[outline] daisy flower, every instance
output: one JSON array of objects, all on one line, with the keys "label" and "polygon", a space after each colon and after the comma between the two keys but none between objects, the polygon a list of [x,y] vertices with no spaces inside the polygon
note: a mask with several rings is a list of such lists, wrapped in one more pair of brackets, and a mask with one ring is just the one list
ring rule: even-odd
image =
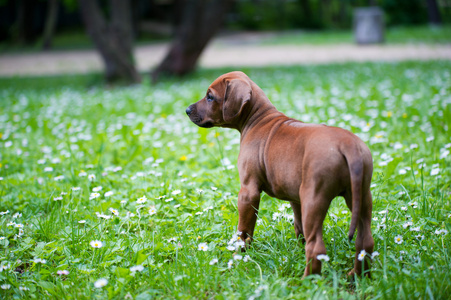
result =
[{"label": "daisy flower", "polygon": [[109,209],[113,215],[114,214],[116,216],[120,215],[119,214],[118,210],[117,210],[113,208],[109,208]]},{"label": "daisy flower", "polygon": [[104,196],[107,197],[109,197],[113,195],[114,194],[113,191],[109,191],[105,192]]},{"label": "daisy flower", "polygon": [[146,196],[142,196],[144,197],[138,198],[136,202],[139,204],[145,203],[147,200]]},{"label": "daisy flower", "polygon": [[100,278],[102,279],[98,279],[94,284],[94,287],[97,288],[102,288],[108,284],[108,280],[104,278]]},{"label": "daisy flower", "polygon": [[326,254],[319,254],[318,256],[317,254],[317,259],[321,261],[326,261],[327,263],[330,259],[328,255]]},{"label": "daisy flower", "polygon": [[59,275],[69,275],[70,272],[67,270],[58,270],[57,273]]},{"label": "daisy flower", "polygon": [[358,260],[361,261],[363,261],[364,258],[366,254],[367,254],[365,250],[361,250],[361,251],[358,256]]},{"label": "daisy flower", "polygon": [[89,181],[95,181],[96,177],[94,174],[89,174],[88,177]]},{"label": "daisy flower", "polygon": [[98,192],[102,190],[102,187],[100,186],[96,187],[95,186],[92,190],[94,191],[92,192]]},{"label": "daisy flower", "polygon": [[213,259],[209,262],[209,265],[213,265],[217,263],[218,263],[218,259],[215,258]]},{"label": "daisy flower", "polygon": [[100,194],[96,192],[92,193],[91,192],[89,199],[90,200],[95,199],[101,196],[100,195]]},{"label": "daisy flower", "polygon": [[181,193],[181,190],[175,190],[171,193],[173,195],[177,195]]},{"label": "daisy flower", "polygon": [[98,240],[94,240],[90,242],[91,247],[96,248],[101,248],[103,245],[104,244],[100,241]]},{"label": "daisy flower", "polygon": [[228,269],[231,269],[233,264],[233,260],[229,260],[228,265]]},{"label": "daisy flower", "polygon": [[208,250],[208,246],[207,243],[200,243],[198,246],[198,250],[201,251],[206,251]]},{"label": "daisy flower", "polygon": [[136,266],[130,267],[130,271],[133,272],[140,272],[144,270],[144,267],[142,265],[138,265]]},{"label": "daisy flower", "polygon": [[156,207],[155,206],[151,206],[153,207],[150,207],[149,211],[149,215],[153,215],[157,213]]},{"label": "daisy flower", "polygon": [[243,256],[241,255],[237,254],[233,256],[233,259],[236,260],[242,260],[243,258]]},{"label": "daisy flower", "polygon": [[394,238],[395,243],[400,244],[403,242],[403,239],[401,235],[399,235]]}]

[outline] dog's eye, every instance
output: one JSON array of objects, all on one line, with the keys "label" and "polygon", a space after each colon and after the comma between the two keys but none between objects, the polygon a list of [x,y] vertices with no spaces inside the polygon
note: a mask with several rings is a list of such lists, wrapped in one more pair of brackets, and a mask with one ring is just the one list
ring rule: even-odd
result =
[{"label": "dog's eye", "polygon": [[210,94],[208,94],[206,99],[209,103],[210,102],[214,101],[214,99],[212,95]]}]

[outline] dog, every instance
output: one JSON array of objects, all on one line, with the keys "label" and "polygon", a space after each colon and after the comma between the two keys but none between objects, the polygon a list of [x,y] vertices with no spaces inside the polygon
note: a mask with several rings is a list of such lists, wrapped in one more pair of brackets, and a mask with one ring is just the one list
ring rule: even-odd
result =
[{"label": "dog", "polygon": [[306,266],[303,277],[313,274],[320,274],[322,262],[318,255],[327,254],[322,234],[324,220],[331,201],[337,196],[343,196],[352,213],[348,237],[351,242],[357,228],[355,264],[347,276],[362,275],[362,270],[366,276],[371,277],[369,255],[373,252],[374,242],[371,231],[372,199],[370,188],[373,169],[373,164],[371,152],[362,140],[352,133],[344,129],[322,125],[304,123],[289,117],[278,111],[262,90],[243,72],[235,71],[220,76],[210,85],[204,98],[188,107],[186,112],[192,122],[203,128],[220,127],[236,129],[241,133],[238,167],[241,186],[238,196],[238,208],[239,216],[238,229],[241,238],[248,246],[252,240],[262,191],[273,197],[290,202],[294,215],[294,228],[297,237],[302,239],[305,245]]}]

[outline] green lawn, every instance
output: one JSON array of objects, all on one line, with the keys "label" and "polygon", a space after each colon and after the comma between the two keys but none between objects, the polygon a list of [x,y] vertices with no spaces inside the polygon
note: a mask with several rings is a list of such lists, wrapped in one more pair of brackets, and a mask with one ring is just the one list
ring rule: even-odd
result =
[{"label": "green lawn", "polygon": [[[420,26],[416,27],[390,27],[385,30],[385,43],[390,45],[391,44],[447,44],[451,43],[451,25],[445,25],[441,27]],[[335,44],[354,43],[354,38],[352,30],[338,30],[336,31],[331,30],[327,31],[297,31],[281,33],[269,38],[263,40],[263,44],[268,45],[280,44],[283,45],[303,44],[308,45],[326,45]]]},{"label": "green lawn", "polygon": [[[265,45],[326,45],[348,43],[354,43],[354,38],[351,30],[296,31],[287,31],[277,32],[274,36],[264,37],[258,43]],[[446,24],[441,27],[420,26],[412,27],[390,27],[386,29],[385,40],[386,44],[440,44],[451,43],[451,25]],[[89,38],[84,31],[80,30],[57,33],[53,41],[53,50],[91,49],[93,45]],[[0,44],[0,52],[37,52],[41,51],[41,44],[39,41],[33,45],[25,47],[4,42]],[[169,41],[168,37],[162,37],[144,33],[141,34],[136,42],[136,46],[167,41]]]},{"label": "green lawn", "polygon": [[202,97],[211,81],[229,69],[202,70],[182,81],[164,81],[154,86],[147,84],[113,88],[99,85],[99,75],[0,79],[0,269],[0,298],[129,299],[167,298],[184,299],[323,299],[447,299],[451,293],[451,254],[449,249],[451,225],[450,153],[451,147],[451,62],[406,62],[390,64],[342,64],[336,65],[243,69],[264,90],[277,108],[290,116],[305,121],[344,127],[361,136],[373,153],[375,167],[372,187],[374,206],[372,227],[378,256],[373,259],[373,280],[359,279],[353,285],[347,281],[346,274],[352,267],[354,254],[353,245],[347,242],[350,214],[341,198],[334,200],[324,224],[324,237],[330,261],[323,266],[323,275],[301,280],[305,264],[304,247],[295,237],[286,203],[263,195],[253,246],[240,257],[226,247],[236,231],[238,217],[236,200],[239,184],[236,162],[239,150],[239,132],[225,129],[200,129],[190,122],[184,113],[186,106]]}]

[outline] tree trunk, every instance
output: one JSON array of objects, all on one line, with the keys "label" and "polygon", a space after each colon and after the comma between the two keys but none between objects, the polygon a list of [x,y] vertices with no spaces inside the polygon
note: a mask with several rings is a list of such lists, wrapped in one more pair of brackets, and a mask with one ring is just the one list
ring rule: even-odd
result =
[{"label": "tree trunk", "polygon": [[33,16],[35,4],[35,0],[19,0],[18,3],[17,19],[16,24],[16,39],[19,44],[32,44],[36,38],[33,24],[33,20],[34,20]]},{"label": "tree trunk", "polygon": [[437,0],[427,0],[427,4],[429,19],[429,23],[433,25],[441,25],[441,17],[438,5]]},{"label": "tree trunk", "polygon": [[109,81],[124,81],[133,83],[141,80],[140,76],[135,67],[133,56],[133,29],[131,19],[131,9],[129,0],[110,0],[111,18],[109,23],[105,19],[96,0],[79,0],[81,12],[87,31],[100,53],[105,65],[106,79]]},{"label": "tree trunk", "polygon": [[58,14],[58,4],[59,6],[58,0],[49,0],[48,2],[47,17],[45,24],[43,36],[43,44],[42,46],[44,50],[47,50],[51,48],[54,34],[56,26]]},{"label": "tree trunk", "polygon": [[166,56],[160,64],[152,74],[152,79],[157,80],[160,75],[172,75],[181,76],[191,72],[195,69],[198,59],[208,43],[220,27],[225,17],[227,11],[232,1],[230,0],[185,0],[183,4],[181,19],[176,30],[175,38]]}]

